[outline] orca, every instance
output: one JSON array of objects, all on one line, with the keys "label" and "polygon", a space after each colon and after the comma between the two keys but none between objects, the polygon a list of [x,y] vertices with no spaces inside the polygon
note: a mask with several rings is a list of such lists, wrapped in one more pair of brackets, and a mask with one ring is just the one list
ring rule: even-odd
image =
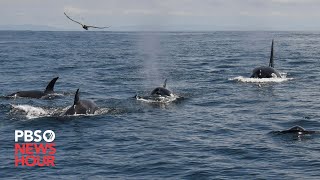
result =
[{"label": "orca", "polygon": [[79,95],[79,90],[78,88],[75,94],[74,103],[64,114],[64,115],[68,115],[85,114],[94,114],[97,109],[98,109],[96,104],[92,101],[88,100],[80,100]]},{"label": "orca", "polygon": [[20,91],[13,93],[7,96],[18,97],[35,98],[39,99],[51,94],[54,94],[54,86],[59,77],[54,77],[49,83],[44,91],[30,90],[32,91]]},{"label": "orca", "polygon": [[166,89],[166,86],[167,80],[166,78],[162,87],[158,87],[156,88],[151,92],[151,96],[173,96],[172,92],[170,90]]},{"label": "orca", "polygon": [[305,130],[303,127],[299,126],[295,126],[287,130],[280,131],[276,131],[276,133],[281,134],[295,134],[299,135],[310,134],[316,134],[320,133],[319,131]]},{"label": "orca", "polygon": [[270,57],[269,66],[264,66],[258,67],[254,69],[253,68],[253,72],[250,78],[281,78],[281,77],[280,73],[276,70],[274,68],[274,47],[273,49],[274,44],[274,40],[272,40],[271,51]]}]

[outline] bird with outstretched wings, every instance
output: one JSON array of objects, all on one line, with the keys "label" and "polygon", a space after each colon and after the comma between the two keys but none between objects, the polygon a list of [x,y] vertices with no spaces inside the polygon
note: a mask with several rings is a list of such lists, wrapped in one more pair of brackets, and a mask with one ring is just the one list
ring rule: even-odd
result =
[{"label": "bird with outstretched wings", "polygon": [[74,20],[71,18],[64,12],[65,16],[72,21],[81,25],[83,29],[88,30],[88,28],[92,28],[101,29],[109,28],[111,26],[102,27],[92,26],[83,24],[75,20]]}]

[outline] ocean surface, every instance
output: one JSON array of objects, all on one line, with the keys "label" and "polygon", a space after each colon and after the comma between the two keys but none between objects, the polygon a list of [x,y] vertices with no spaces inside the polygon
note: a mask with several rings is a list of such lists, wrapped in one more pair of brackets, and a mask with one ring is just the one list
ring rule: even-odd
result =
[{"label": "ocean surface", "polygon": [[[9,179],[25,178],[58,179],[233,179],[320,179],[320,135],[285,136],[272,134],[273,131],[286,130],[298,124],[308,130],[320,130],[320,33],[316,32],[115,32],[97,32],[93,31],[67,32],[0,31],[0,178]],[[55,167],[14,167],[14,131],[19,130],[54,130],[56,137]],[[73,104],[74,93],[80,87],[80,98],[94,101],[101,108],[93,115],[61,116],[64,111]],[[275,68],[285,76],[280,79],[256,80],[248,79],[256,66],[268,65],[272,38],[274,41],[274,54]],[[50,80],[59,76],[55,86],[56,98],[47,99],[6,98],[6,95],[22,90],[44,90]],[[156,87],[161,86],[167,78],[167,88],[182,99],[159,103],[137,100],[134,95],[146,96]]]}]

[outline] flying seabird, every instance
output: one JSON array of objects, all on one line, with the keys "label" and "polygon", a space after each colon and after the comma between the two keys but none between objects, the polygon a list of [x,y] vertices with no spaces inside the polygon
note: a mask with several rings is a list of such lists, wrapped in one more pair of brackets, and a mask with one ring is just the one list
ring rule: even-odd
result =
[{"label": "flying seabird", "polygon": [[77,23],[81,25],[83,29],[84,28],[86,30],[88,30],[88,28],[92,28],[103,29],[108,28],[111,26],[103,27],[91,26],[83,24],[79,22],[72,19],[64,12],[65,16],[72,21]]}]

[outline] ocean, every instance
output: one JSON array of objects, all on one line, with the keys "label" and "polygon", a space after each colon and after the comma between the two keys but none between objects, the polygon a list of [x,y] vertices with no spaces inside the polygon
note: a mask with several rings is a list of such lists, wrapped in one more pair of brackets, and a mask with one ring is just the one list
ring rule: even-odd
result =
[{"label": "ocean", "polygon": [[[0,177],[4,179],[32,178],[69,179],[234,179],[320,179],[320,150],[319,135],[286,136],[272,134],[273,131],[286,130],[298,124],[308,130],[320,130],[320,90],[319,68],[320,64],[320,32],[268,32],[256,31],[186,32],[107,32],[88,31],[74,32],[0,31],[0,157]],[[54,167],[37,167],[15,166],[15,130],[43,130],[55,131],[56,154]],[[93,115],[62,116],[62,113],[73,104],[74,94],[79,87],[80,98],[94,101],[100,109]],[[248,78],[255,67],[269,64],[271,40],[274,39],[274,56],[275,68],[283,74],[284,78],[280,79],[257,80]],[[59,77],[55,85],[56,97],[47,99],[7,98],[8,94],[23,90],[44,90],[50,80],[55,77]],[[155,88],[162,85],[167,78],[167,88],[182,99],[168,102],[152,102],[137,100],[134,95],[146,96]]]}]

